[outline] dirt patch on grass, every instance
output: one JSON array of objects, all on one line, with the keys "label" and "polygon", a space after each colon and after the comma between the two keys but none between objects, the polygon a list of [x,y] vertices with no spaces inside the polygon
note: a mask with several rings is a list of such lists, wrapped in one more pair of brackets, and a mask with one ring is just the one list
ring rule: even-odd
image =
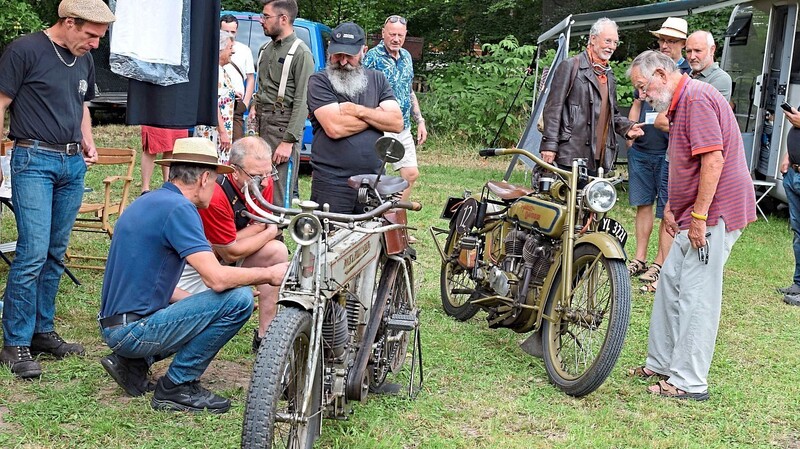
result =
[{"label": "dirt patch on grass", "polygon": [[0,433],[6,433],[10,434],[18,431],[17,426],[11,423],[7,422],[5,418],[11,414],[11,412],[8,408],[4,406],[0,406]]},{"label": "dirt patch on grass", "polygon": [[[215,359],[211,363],[201,378],[202,382],[214,391],[229,390],[241,390],[246,391],[249,387],[250,380],[252,372],[252,360],[246,360],[241,363]],[[165,375],[171,359],[159,362],[153,365],[152,370],[153,380]]]}]

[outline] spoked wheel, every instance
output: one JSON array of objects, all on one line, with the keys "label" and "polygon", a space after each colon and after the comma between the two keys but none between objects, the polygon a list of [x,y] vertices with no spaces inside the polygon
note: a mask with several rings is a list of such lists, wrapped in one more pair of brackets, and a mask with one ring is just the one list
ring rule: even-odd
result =
[{"label": "spoked wheel", "polygon": [[448,255],[448,259],[442,263],[440,278],[440,291],[443,308],[446,314],[460,321],[465,321],[471,318],[479,311],[478,307],[469,302],[469,298],[475,293],[475,285],[469,275],[468,271],[457,262],[459,241],[463,235],[456,231],[455,227],[451,227],[444,250],[445,254]]},{"label": "spoked wheel", "polygon": [[[572,278],[573,296],[571,301],[558,301],[562,290],[555,283],[545,306],[545,316],[555,317],[555,321],[543,321],[544,360],[549,379],[567,394],[579,397],[591,393],[603,383],[612,370],[620,354],[629,323],[631,286],[623,261],[606,259],[596,246],[583,245],[575,249]],[[560,283],[560,274],[554,281]]]},{"label": "spoked wheel", "polygon": [[386,296],[386,306],[383,318],[377,335],[370,367],[371,372],[370,383],[370,390],[375,391],[382,386],[389,372],[396,373],[401,369],[405,361],[410,335],[410,331],[394,329],[389,329],[387,325],[392,316],[410,314],[414,309],[415,305],[414,298],[408,292],[413,289],[413,277],[410,261],[407,265],[408,269],[408,284],[406,281],[405,270],[401,263],[392,261],[384,270],[381,282],[387,282],[387,287],[384,291]]},{"label": "spoked wheel", "polygon": [[[318,359],[315,378],[311,385],[306,384],[306,377],[310,352],[311,314],[307,312],[286,306],[281,310],[272,322],[258,352],[246,404],[242,434],[242,448],[284,448],[311,449],[320,426],[321,377],[321,364]],[[301,410],[306,396],[311,396],[308,410]]]}]

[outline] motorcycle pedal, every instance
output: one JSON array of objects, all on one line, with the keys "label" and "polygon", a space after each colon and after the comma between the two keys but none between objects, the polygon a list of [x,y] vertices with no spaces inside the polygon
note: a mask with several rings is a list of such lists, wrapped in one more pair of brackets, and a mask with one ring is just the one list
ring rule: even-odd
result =
[{"label": "motorcycle pedal", "polygon": [[386,327],[388,330],[403,331],[411,331],[415,329],[418,325],[418,321],[416,316],[412,314],[399,314],[393,314],[388,320]]}]

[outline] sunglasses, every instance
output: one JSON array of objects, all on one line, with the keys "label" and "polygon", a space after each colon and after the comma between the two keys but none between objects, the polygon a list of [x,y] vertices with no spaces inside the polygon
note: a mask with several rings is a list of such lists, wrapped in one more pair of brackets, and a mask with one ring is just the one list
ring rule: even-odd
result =
[{"label": "sunglasses", "polygon": [[401,16],[397,15],[390,15],[386,20],[384,24],[385,25],[389,23],[395,23],[399,22],[400,24],[405,25],[407,24],[407,19]]}]

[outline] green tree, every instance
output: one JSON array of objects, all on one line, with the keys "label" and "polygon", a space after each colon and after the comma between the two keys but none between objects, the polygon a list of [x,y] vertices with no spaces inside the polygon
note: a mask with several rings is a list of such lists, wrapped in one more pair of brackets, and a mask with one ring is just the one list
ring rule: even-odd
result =
[{"label": "green tree", "polygon": [[2,48],[18,36],[43,29],[44,25],[38,15],[30,4],[13,0],[0,0],[0,48]]}]

